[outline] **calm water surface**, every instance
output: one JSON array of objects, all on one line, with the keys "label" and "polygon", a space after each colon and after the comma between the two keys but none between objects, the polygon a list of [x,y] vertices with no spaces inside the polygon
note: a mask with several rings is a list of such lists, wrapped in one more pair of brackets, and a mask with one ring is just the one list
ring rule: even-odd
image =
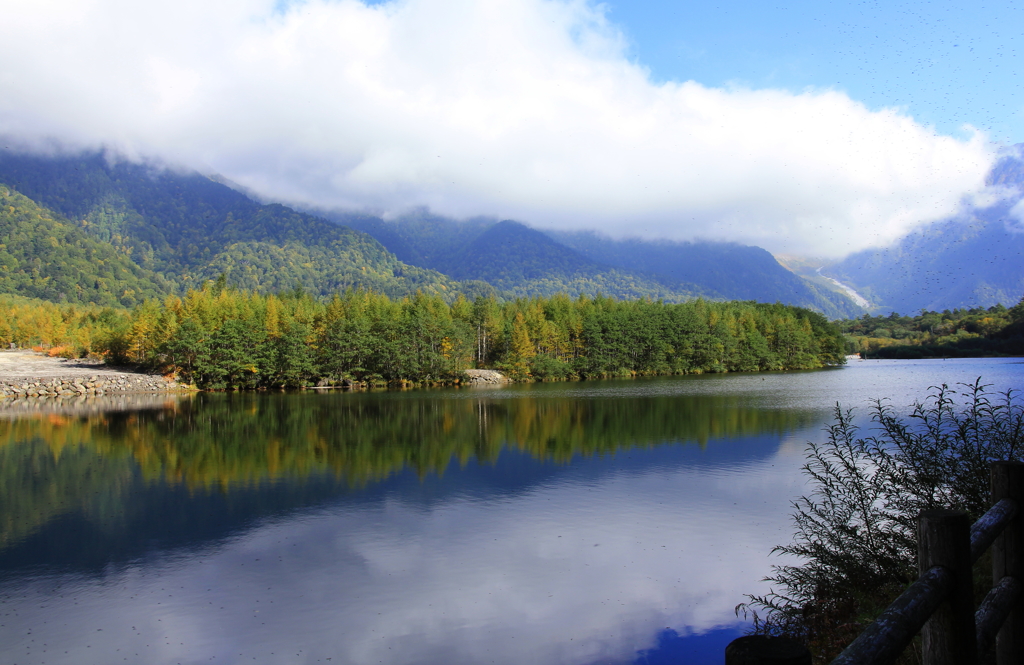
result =
[{"label": "calm water surface", "polygon": [[197,663],[473,664],[721,663],[723,646],[745,628],[732,611],[771,569],[770,549],[790,538],[789,503],[806,489],[800,468],[805,441],[820,438],[837,400],[866,416],[870,399],[886,396],[901,409],[937,384],[982,379],[1001,390],[1024,385],[1024,364],[1018,359],[927,361],[855,361],[843,369],[779,374],[732,375],[521,386],[470,390],[272,395],[204,395],[134,408],[98,403],[19,415],[9,406],[0,421],[0,662],[18,664]]}]

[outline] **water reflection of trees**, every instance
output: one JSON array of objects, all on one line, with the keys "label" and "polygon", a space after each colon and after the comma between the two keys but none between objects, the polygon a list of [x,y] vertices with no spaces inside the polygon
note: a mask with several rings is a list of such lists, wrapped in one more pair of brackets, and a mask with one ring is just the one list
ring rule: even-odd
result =
[{"label": "water reflection of trees", "polygon": [[750,408],[737,396],[617,398],[579,400],[544,397],[442,399],[406,393],[305,395],[206,394],[159,409],[79,415],[43,415],[0,422],[0,548],[25,536],[57,515],[72,510],[109,513],[140,473],[146,481],[180,483],[196,489],[222,489],[281,479],[299,480],[312,475],[332,474],[353,487],[378,481],[406,469],[441,475],[451,463],[494,463],[503,449],[514,449],[540,460],[567,463],[575,456],[609,455],[623,449],[648,448],[670,443],[689,443],[702,446],[715,439],[786,433],[809,423],[814,416],[809,412]]},{"label": "water reflection of trees", "polygon": [[[101,454],[87,445],[64,445],[59,435],[51,442],[41,435],[11,443],[5,436],[6,445],[0,446],[0,550],[19,541],[59,515],[72,511],[83,512],[95,522],[102,522],[117,516],[133,479],[133,467],[128,450],[118,454]],[[60,429],[53,422],[45,422],[44,430]]]}]

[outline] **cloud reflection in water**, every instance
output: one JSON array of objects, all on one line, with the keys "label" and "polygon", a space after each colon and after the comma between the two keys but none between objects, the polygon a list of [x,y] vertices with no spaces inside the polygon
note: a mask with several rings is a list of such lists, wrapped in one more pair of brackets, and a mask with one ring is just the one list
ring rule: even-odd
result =
[{"label": "cloud reflection in water", "polygon": [[764,555],[788,533],[790,499],[802,491],[800,446],[783,446],[779,454],[738,466],[711,468],[665,463],[586,478],[570,471],[518,494],[458,495],[425,507],[392,494],[374,503],[355,505],[342,502],[286,518],[266,520],[226,542],[172,555],[160,555],[105,574],[101,580],[51,575],[8,585],[0,594],[19,601],[0,629],[0,659],[10,662],[87,663],[318,663],[545,663],[631,662],[639,651],[656,648],[659,634],[668,627],[685,636],[736,623],[731,608],[755,590],[772,562]]}]

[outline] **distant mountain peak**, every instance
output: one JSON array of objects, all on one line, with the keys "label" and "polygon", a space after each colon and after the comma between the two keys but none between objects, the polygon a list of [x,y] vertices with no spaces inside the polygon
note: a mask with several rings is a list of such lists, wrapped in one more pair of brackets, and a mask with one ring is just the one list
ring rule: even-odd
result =
[{"label": "distant mountain peak", "polygon": [[1024,191],[1024,142],[1012,146],[1006,150],[993,167],[986,179],[986,184],[993,187],[998,185],[1016,187]]}]

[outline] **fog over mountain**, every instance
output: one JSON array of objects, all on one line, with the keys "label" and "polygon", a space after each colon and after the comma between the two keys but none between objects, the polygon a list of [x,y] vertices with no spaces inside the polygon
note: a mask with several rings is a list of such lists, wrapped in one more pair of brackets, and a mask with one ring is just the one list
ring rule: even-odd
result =
[{"label": "fog over mountain", "polygon": [[869,107],[837,88],[756,88],[735,83],[716,87],[684,78],[658,81],[630,53],[628,41],[601,4],[563,0],[410,0],[367,4],[358,0],[228,0],[217,2],[182,0],[172,5],[121,0],[4,2],[4,39],[0,41],[0,132],[6,146],[48,151],[110,148],[124,155],[222,175],[268,199],[309,206],[363,209],[392,218],[418,205],[457,219],[479,215],[518,220],[540,229],[597,230],[619,237],[725,240],[761,246],[771,251],[836,256],[894,240],[923,223],[955,214],[964,198],[979,195],[997,151],[985,135],[965,125],[957,136],[944,135],[897,107]]},{"label": "fog over mountain", "polygon": [[913,314],[923,309],[934,310],[1016,304],[1024,294],[1024,143],[1009,151],[996,165],[986,181],[994,191],[1001,190],[1002,197],[988,204],[965,207],[958,215],[921,227],[888,247],[854,253],[838,263],[826,267],[821,272],[853,287],[870,302],[875,310]]}]

